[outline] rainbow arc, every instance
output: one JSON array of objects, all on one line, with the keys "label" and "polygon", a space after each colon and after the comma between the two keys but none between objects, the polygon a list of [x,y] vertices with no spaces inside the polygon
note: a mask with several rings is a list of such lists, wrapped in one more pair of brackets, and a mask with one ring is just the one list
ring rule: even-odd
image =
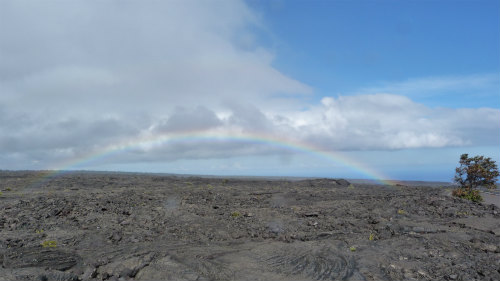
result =
[{"label": "rainbow arc", "polygon": [[84,167],[101,159],[109,158],[116,154],[128,151],[137,150],[141,150],[180,143],[211,142],[217,142],[226,141],[253,144],[260,144],[274,147],[298,153],[305,153],[341,165],[359,173],[370,179],[386,185],[393,185],[397,182],[391,180],[386,176],[379,172],[365,165],[350,158],[339,152],[322,149],[310,144],[302,142],[269,135],[259,134],[248,134],[240,133],[236,134],[218,133],[194,132],[173,133],[142,137],[135,139],[107,146],[77,158],[68,160],[49,168],[50,172],[44,175],[42,181],[48,180],[69,171]]}]

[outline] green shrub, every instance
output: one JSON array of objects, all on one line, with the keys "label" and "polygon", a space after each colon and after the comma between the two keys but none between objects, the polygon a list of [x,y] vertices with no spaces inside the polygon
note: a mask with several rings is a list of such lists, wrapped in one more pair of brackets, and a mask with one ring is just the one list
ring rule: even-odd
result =
[{"label": "green shrub", "polygon": [[454,190],[453,189],[452,195],[458,197],[462,198],[475,202],[481,202],[484,200],[483,199],[479,191],[479,190],[472,189],[466,188],[458,188]]},{"label": "green shrub", "polygon": [[369,241],[371,241],[375,240],[375,234],[371,233],[369,236]]},{"label": "green shrub", "polygon": [[235,218],[241,216],[241,213],[237,211],[231,213],[231,217]]},{"label": "green shrub", "polygon": [[42,247],[47,248],[47,247],[52,248],[53,248],[57,247],[57,242],[52,240],[47,240],[49,241],[44,241],[41,243]]}]

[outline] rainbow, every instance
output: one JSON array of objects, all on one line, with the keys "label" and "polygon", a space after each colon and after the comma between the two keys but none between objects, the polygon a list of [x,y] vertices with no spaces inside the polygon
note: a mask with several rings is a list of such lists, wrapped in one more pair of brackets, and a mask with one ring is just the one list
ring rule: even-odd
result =
[{"label": "rainbow", "polygon": [[381,184],[388,185],[395,185],[396,181],[391,180],[386,176],[365,165],[345,156],[341,153],[322,149],[306,143],[274,136],[262,134],[234,133],[215,133],[199,132],[195,132],[171,133],[167,134],[143,136],[135,139],[107,146],[99,149],[79,158],[60,163],[47,169],[51,172],[44,173],[42,180],[37,183],[45,182],[55,177],[76,169],[98,160],[108,158],[114,154],[139,149],[147,149],[167,144],[194,142],[213,142],[228,141],[246,143],[262,144],[298,153],[304,153],[336,163],[362,174],[368,178],[376,181]]}]

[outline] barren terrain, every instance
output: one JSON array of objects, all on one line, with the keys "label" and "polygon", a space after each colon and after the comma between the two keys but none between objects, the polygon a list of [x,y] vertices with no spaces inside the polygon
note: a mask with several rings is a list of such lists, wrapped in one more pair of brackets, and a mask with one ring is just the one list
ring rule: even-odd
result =
[{"label": "barren terrain", "polygon": [[71,173],[41,181],[43,174],[32,172],[12,172],[2,171],[0,177],[0,280],[500,280],[500,209],[492,204],[478,204],[450,197],[448,189],[435,187],[352,184],[345,180],[317,179],[295,181],[281,180],[185,177],[136,174]]}]

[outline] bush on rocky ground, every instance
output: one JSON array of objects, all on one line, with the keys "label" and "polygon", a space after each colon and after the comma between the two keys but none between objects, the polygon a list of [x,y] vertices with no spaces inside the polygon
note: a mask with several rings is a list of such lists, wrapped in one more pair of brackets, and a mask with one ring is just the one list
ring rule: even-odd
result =
[{"label": "bush on rocky ground", "polygon": [[458,197],[462,198],[475,202],[481,202],[484,200],[483,199],[479,191],[480,190],[470,190],[466,188],[458,188],[452,191],[452,195]]},{"label": "bush on rocky ground", "polygon": [[455,169],[456,174],[455,175],[454,181],[460,185],[457,189],[454,190],[452,194],[458,197],[467,199],[474,202],[480,202],[483,200],[477,188],[480,187],[485,187],[489,189],[493,189],[496,188],[496,179],[498,178],[499,174],[498,168],[495,162],[488,157],[480,156],[469,157],[468,154],[462,154],[459,161],[460,166]]}]

